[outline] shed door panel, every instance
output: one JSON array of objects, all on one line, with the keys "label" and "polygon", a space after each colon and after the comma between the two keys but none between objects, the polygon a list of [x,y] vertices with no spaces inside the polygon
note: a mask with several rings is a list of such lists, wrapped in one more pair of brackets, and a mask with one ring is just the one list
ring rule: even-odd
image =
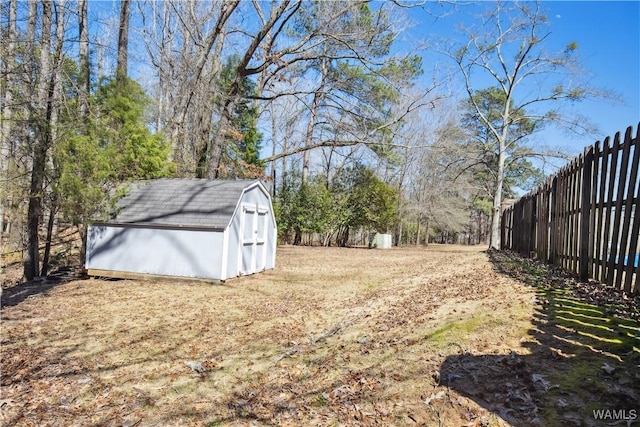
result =
[{"label": "shed door panel", "polygon": [[267,248],[266,243],[267,239],[268,215],[268,210],[260,209],[257,213],[257,219],[256,224],[257,228],[256,233],[256,255],[255,253],[256,261],[256,271],[261,271],[265,269],[266,263],[266,252]]},{"label": "shed door panel", "polygon": [[268,238],[269,216],[269,209],[264,207],[258,207],[244,206],[242,216],[242,234],[241,263],[241,274],[250,274],[264,270],[266,266],[268,247],[267,242]]},{"label": "shed door panel", "polygon": [[243,222],[242,220],[243,228],[242,233],[243,237],[242,242],[242,263],[241,274],[252,274],[255,270],[256,235],[256,214],[255,210],[245,207],[243,210]]}]

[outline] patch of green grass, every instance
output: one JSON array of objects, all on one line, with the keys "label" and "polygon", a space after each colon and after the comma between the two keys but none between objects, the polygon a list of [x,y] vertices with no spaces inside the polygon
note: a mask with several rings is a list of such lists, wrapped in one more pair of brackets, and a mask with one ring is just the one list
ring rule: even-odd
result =
[{"label": "patch of green grass", "polygon": [[602,359],[581,360],[577,358],[579,360],[574,360],[570,368],[560,377],[556,378],[561,390],[566,390],[579,391],[582,389],[592,392],[596,390],[603,393],[609,391],[600,379]]},{"label": "patch of green grass", "polygon": [[428,334],[423,338],[431,343],[430,344],[440,348],[444,348],[453,343],[458,343],[481,326],[482,320],[478,317],[471,317],[472,318],[447,323],[443,326]]},{"label": "patch of green grass", "polygon": [[311,377],[311,373],[310,372],[306,372],[299,376],[298,381],[299,382],[303,382],[307,380]]},{"label": "patch of green grass", "polygon": [[316,394],[312,403],[312,405],[318,408],[324,407],[328,406],[328,400],[323,393],[319,393],[317,394]]},{"label": "patch of green grass", "polygon": [[640,353],[640,326],[628,319],[623,319],[611,314],[611,309],[584,302],[556,291],[550,291],[545,294],[549,304],[546,310],[550,318],[559,327],[575,331],[581,341],[597,349],[618,354],[628,353],[632,351]]},{"label": "patch of green grass", "polygon": [[373,290],[379,287],[383,284],[383,282],[375,281],[367,281],[364,285],[364,289],[367,290]]},{"label": "patch of green grass", "polygon": [[[579,357],[574,358],[569,368],[548,377],[549,381],[553,385],[548,391],[546,395],[549,403],[542,407],[542,417],[547,425],[564,425],[566,421],[562,418],[562,413],[558,412],[556,405],[557,401],[561,399],[565,399],[567,395],[574,393],[586,403],[590,401],[590,397],[593,393],[600,394],[605,394],[609,392],[607,387],[600,377],[602,359],[595,357],[591,357],[587,354],[585,358]],[[584,410],[589,414],[592,408],[588,407]]]}]

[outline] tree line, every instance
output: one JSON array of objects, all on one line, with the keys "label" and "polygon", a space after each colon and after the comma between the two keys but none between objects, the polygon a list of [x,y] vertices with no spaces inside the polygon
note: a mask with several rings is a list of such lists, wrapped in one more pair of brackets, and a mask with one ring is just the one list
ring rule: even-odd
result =
[{"label": "tree line", "polygon": [[[410,4],[397,2],[278,0],[267,1],[119,1],[117,12],[90,9],[104,7],[85,0],[46,0],[2,2],[0,219],[4,251],[21,250],[26,281],[48,273],[52,240],[61,224],[77,227],[84,244],[87,222],[108,216],[127,181],[162,177],[257,178],[269,181],[276,206],[281,242],[349,245],[356,234],[393,233],[397,244],[424,244],[432,240],[498,244],[496,233],[501,200],[542,179],[531,158],[553,155],[526,144],[530,136],[550,123],[561,123],[575,130],[588,122],[568,118],[556,104],[601,95],[577,78],[570,84],[548,84],[578,73],[575,42],[561,52],[549,54],[544,47],[549,33],[540,4],[501,3],[489,4],[482,31],[467,27],[464,39],[446,40],[440,50],[457,68],[465,88],[461,98],[445,91],[445,79],[437,74],[426,80],[421,57],[413,47],[408,54],[398,48],[400,31],[408,25],[406,10],[429,9],[421,2]],[[473,85],[475,72],[488,73],[494,84],[479,88]],[[530,97],[530,83],[542,75],[548,82]],[[131,69],[132,56],[136,58],[134,74]]]}]

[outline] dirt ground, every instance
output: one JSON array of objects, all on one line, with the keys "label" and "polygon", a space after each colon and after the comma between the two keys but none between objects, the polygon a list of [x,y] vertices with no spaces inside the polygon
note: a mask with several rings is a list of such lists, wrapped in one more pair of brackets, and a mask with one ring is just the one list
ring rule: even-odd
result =
[{"label": "dirt ground", "polygon": [[63,280],[15,286],[7,284],[2,296],[0,361],[1,365],[0,418],[1,425],[38,426],[301,426],[305,425],[550,426],[632,425],[640,414],[640,330],[637,300],[613,296],[540,264],[503,253],[487,253],[484,248],[433,245],[428,248],[398,248],[383,250],[340,248],[279,247],[276,270],[228,281],[221,285],[115,280]]}]

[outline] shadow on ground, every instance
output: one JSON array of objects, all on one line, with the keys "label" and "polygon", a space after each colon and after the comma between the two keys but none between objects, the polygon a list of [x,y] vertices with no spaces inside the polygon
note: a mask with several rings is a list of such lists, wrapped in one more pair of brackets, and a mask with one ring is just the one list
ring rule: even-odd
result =
[{"label": "shadow on ground", "polygon": [[17,305],[29,298],[48,295],[50,290],[64,283],[81,278],[79,274],[79,269],[72,267],[61,267],[42,279],[24,283],[18,282],[13,286],[7,287],[3,289],[0,295],[0,307]]},{"label": "shadow on ground", "polygon": [[522,341],[522,348],[507,355],[478,355],[465,353],[447,357],[440,369],[440,383],[471,399],[512,425],[567,426],[640,425],[640,316],[638,298],[627,298],[614,290],[595,283],[581,283],[573,276],[551,266],[522,258],[512,253],[491,251],[488,255],[496,271],[509,276],[535,288],[536,296],[536,308],[531,328]]}]

